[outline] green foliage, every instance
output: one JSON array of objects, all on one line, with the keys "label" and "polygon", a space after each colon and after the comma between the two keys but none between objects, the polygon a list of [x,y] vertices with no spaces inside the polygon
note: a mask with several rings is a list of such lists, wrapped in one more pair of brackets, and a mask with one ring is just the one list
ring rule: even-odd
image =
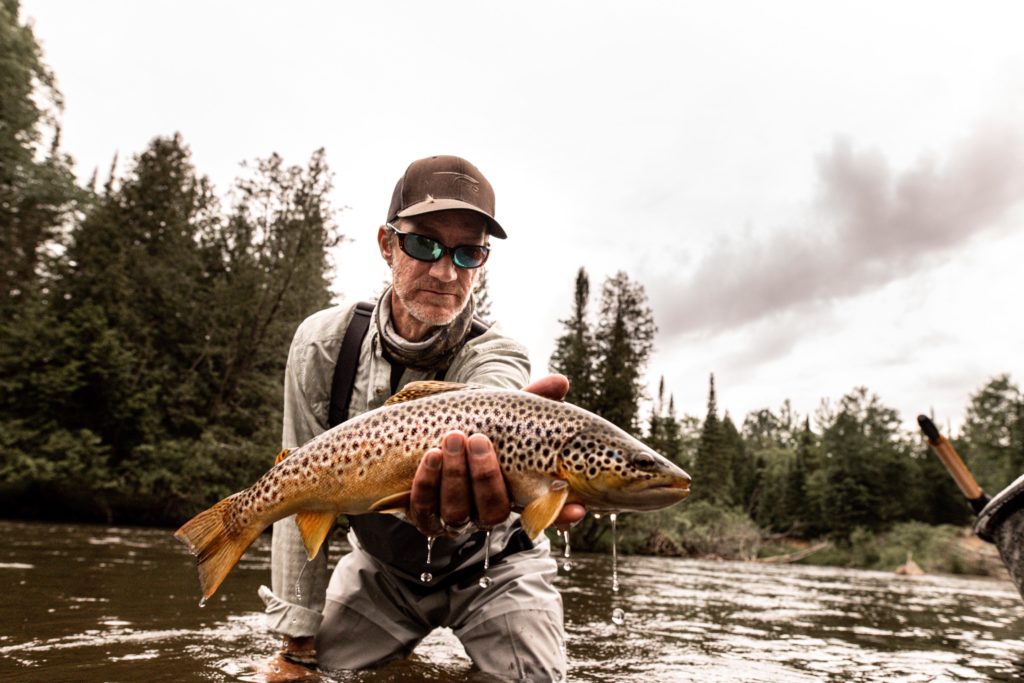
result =
[{"label": "green foliage", "polygon": [[570,385],[566,400],[589,410],[594,409],[594,371],[597,353],[587,310],[590,293],[589,278],[585,270],[581,266],[576,277],[572,312],[569,318],[559,321],[566,330],[556,341],[556,347],[549,363],[550,370],[564,375],[569,379]]},{"label": "green foliage", "polygon": [[621,271],[605,281],[602,292],[601,306],[596,335],[597,364],[596,369],[594,411],[625,430],[635,434],[639,432],[638,411],[644,389],[641,379],[653,346],[653,339],[656,328],[643,286],[632,281]]},{"label": "green foliage", "polygon": [[676,414],[673,397],[669,396],[667,408],[665,402],[665,394],[664,377],[659,381],[659,390],[657,399],[649,419],[647,436],[645,442],[654,450],[684,468],[688,467],[689,463],[684,450],[684,442],[681,425]]},{"label": "green foliage", "polygon": [[692,495],[694,499],[720,504],[729,505],[733,503],[734,484],[733,475],[733,457],[721,422],[718,418],[714,376],[710,375],[709,383],[707,415],[704,421],[692,474],[695,478]]},{"label": "green foliage", "polygon": [[43,61],[40,49],[30,27],[19,22],[19,3],[15,0],[4,0],[0,5],[0,314],[11,315],[10,310],[37,285],[36,275],[43,263],[42,247],[59,235],[65,221],[82,195],[75,187],[69,159],[59,151],[59,130],[58,117],[62,104],[53,76]]},{"label": "green foliage", "polygon": [[0,443],[5,448],[0,465],[1,512],[32,515],[71,514],[152,522],[176,521],[251,481],[273,461],[280,422],[280,380],[291,335],[300,320],[328,303],[326,250],[339,241],[327,201],[331,180],[321,150],[306,167],[286,166],[277,155],[258,162],[235,186],[231,211],[223,213],[207,180],[196,173],[187,147],[178,136],[155,139],[121,178],[113,178],[72,227],[65,257],[36,276],[36,285],[0,328]]},{"label": "green foliage", "polygon": [[976,393],[971,395],[961,439],[956,441],[957,448],[974,474],[982,488],[990,492],[995,492],[1003,488],[1024,472],[1024,398],[1018,386],[1011,381],[1008,375],[1004,374],[993,378]]}]

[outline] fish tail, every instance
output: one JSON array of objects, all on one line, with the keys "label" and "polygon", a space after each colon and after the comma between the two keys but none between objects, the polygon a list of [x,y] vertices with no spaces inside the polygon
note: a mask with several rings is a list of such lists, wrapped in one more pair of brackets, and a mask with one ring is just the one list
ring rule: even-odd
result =
[{"label": "fish tail", "polygon": [[191,553],[197,556],[198,571],[204,600],[211,596],[238,562],[242,555],[256,539],[263,530],[255,525],[239,528],[234,524],[226,523],[241,494],[236,493],[222,500],[187,522],[174,533],[175,537],[188,545]]}]

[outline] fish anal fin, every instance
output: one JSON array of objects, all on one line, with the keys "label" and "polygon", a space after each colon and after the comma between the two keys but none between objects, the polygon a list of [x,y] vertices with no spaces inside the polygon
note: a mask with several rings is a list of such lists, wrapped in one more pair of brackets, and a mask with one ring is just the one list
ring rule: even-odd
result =
[{"label": "fish anal fin", "polygon": [[418,399],[441,393],[475,388],[471,385],[442,381],[428,380],[411,382],[385,401],[385,405],[390,405]]},{"label": "fish anal fin", "polygon": [[225,522],[231,518],[239,494],[234,494],[195,516],[179,528],[175,533],[175,537],[188,545],[190,552],[196,556],[203,599],[207,599],[214,593],[248,548],[258,537],[263,528],[253,525],[239,529]]},{"label": "fish anal fin", "polygon": [[561,511],[567,499],[569,492],[568,484],[564,481],[558,480],[553,483],[547,492],[527,504],[521,515],[521,524],[530,539],[536,538],[544,529],[553,524]]},{"label": "fish anal fin", "polygon": [[411,495],[411,490],[407,490],[391,495],[387,496],[376,501],[369,507],[369,512],[388,513],[403,513],[408,511]]},{"label": "fish anal fin", "polygon": [[290,453],[289,449],[283,448],[276,457],[274,464],[277,465],[286,458],[287,458]]},{"label": "fish anal fin", "polygon": [[296,514],[295,520],[299,530],[308,555],[308,559],[312,560],[318,552],[324,540],[336,521],[337,513],[332,511],[304,511]]}]

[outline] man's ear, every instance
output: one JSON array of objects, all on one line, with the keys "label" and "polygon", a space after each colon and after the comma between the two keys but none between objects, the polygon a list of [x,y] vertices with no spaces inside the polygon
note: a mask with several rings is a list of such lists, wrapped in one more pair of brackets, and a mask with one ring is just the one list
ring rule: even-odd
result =
[{"label": "man's ear", "polygon": [[390,231],[384,226],[379,226],[377,238],[380,251],[382,256],[389,266],[392,265],[394,241],[391,238]]}]

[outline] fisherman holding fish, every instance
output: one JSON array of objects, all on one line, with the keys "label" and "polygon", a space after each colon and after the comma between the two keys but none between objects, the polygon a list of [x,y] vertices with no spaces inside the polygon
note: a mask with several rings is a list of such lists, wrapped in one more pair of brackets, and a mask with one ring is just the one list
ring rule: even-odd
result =
[{"label": "fisherman holding fish", "polygon": [[[310,563],[294,516],[274,524],[272,556],[272,588],[261,587],[270,629],[284,636],[283,650],[270,664],[280,677],[310,675],[304,664],[331,670],[370,668],[406,656],[433,628],[450,626],[479,670],[508,679],[561,680],[566,672],[561,598],[551,583],[557,570],[544,534],[531,541],[511,509],[509,492],[490,438],[453,430],[422,458],[414,477],[406,515],[349,515],[351,552],[341,558],[328,581],[327,543]],[[435,380],[529,391],[559,401],[569,388],[564,378],[554,375],[528,386],[530,371],[526,348],[474,318],[472,287],[490,252],[490,238],[504,239],[507,234],[495,218],[492,186],[474,165],[455,156],[436,156],[412,162],[396,185],[385,224],[376,233],[380,252],[392,271],[392,281],[373,308],[342,305],[313,314],[298,327],[289,354],[285,379],[283,448],[294,450],[336,424],[377,408],[410,381]],[[586,514],[582,504],[564,506],[555,523],[565,528]],[[480,590],[485,541],[489,546],[488,588]]]}]

